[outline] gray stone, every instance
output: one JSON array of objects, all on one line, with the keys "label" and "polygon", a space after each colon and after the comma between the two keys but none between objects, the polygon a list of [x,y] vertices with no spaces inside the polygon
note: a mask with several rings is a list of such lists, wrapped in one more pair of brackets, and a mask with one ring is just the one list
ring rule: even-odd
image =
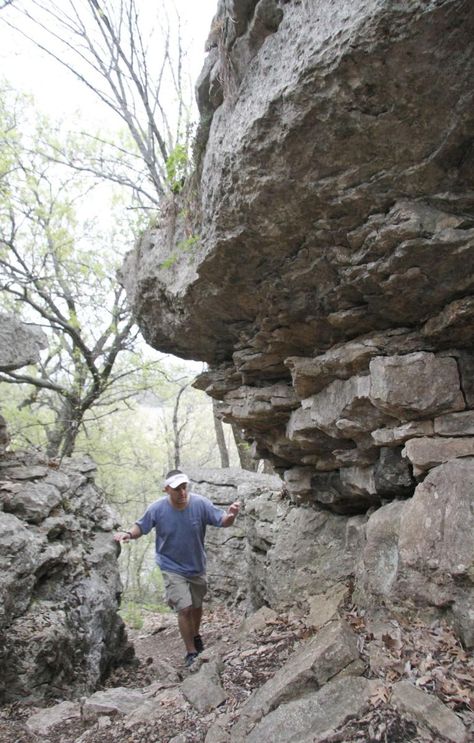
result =
[{"label": "gray stone", "polygon": [[454,625],[465,645],[471,648],[474,641],[474,529],[471,496],[474,484],[474,458],[452,460],[433,469],[416,489],[413,497],[406,501],[397,501],[382,507],[370,516],[366,529],[366,543],[356,567],[354,600],[361,605],[377,609],[401,610],[417,611],[431,619],[435,616],[446,618]]},{"label": "gray stone", "polygon": [[375,430],[371,434],[372,439],[377,446],[397,446],[409,439],[419,436],[428,436],[434,434],[434,425],[432,421],[424,420],[409,422],[393,428],[383,428]]},{"label": "gray stone", "polygon": [[288,661],[277,671],[273,677],[257,690],[241,708],[239,722],[232,730],[232,740],[238,740],[238,735],[244,736],[248,730],[272,710],[297,696],[318,688],[359,658],[356,636],[345,622],[339,620],[325,625],[313,639],[305,643],[291,655]]},{"label": "gray stone", "polygon": [[224,719],[219,718],[212,724],[208,730],[205,738],[204,743],[229,743],[230,739],[230,735],[225,728],[225,724],[229,721],[226,716],[222,716]]},{"label": "gray stone", "polygon": [[448,357],[439,357],[430,353],[419,352],[405,355],[374,358],[370,363],[370,399],[376,407],[388,414],[403,420],[408,420],[419,417],[426,417],[446,411],[455,411],[464,409],[465,403],[460,387],[459,373],[455,359]]},{"label": "gray stone", "polygon": [[24,366],[38,363],[40,359],[40,350],[47,347],[47,339],[45,334],[38,326],[24,324],[16,318],[5,314],[0,314],[0,370],[11,371]]},{"label": "gray stone", "polygon": [[347,597],[349,590],[347,586],[343,584],[336,584],[323,594],[316,595],[309,598],[308,603],[309,607],[309,611],[305,620],[307,625],[319,629],[330,621],[337,618],[339,609]]},{"label": "gray stone", "polygon": [[467,578],[474,575],[474,515],[472,511],[472,495],[474,484],[474,457],[449,462],[433,470],[417,488],[414,497],[407,502],[401,514],[399,549],[403,564],[422,573],[428,568],[438,575],[438,581],[441,575]]},{"label": "gray stone", "polygon": [[338,344],[316,358],[289,357],[285,360],[285,364],[291,371],[293,385],[298,395],[302,400],[320,391],[335,378],[340,379],[346,379],[368,372],[370,359],[384,353],[410,352],[418,348],[420,341],[419,337],[403,329],[397,329],[384,333],[372,333],[343,344]]},{"label": "gray stone", "polygon": [[348,677],[330,682],[317,692],[305,695],[304,697],[279,706],[260,721],[245,739],[249,743],[257,743],[270,740],[274,743],[312,743],[319,740],[324,740],[351,719],[361,717],[370,704],[370,696],[375,693],[378,686],[377,682],[358,677]]},{"label": "gray stone", "polygon": [[0,512],[0,628],[8,627],[11,621],[26,610],[31,600],[31,593],[36,581],[34,574],[43,544],[36,534],[32,532],[23,522],[14,515]]},{"label": "gray stone", "polygon": [[7,424],[3,416],[0,415],[0,454],[3,453],[10,442],[10,436],[7,428]]},{"label": "gray stone", "polygon": [[[123,719],[123,724],[126,729],[132,732],[136,730],[138,726],[154,721],[158,724],[164,712],[171,705],[178,707],[186,707],[187,703],[178,685],[163,689],[163,683],[155,684],[140,690],[131,690],[138,702],[136,706],[132,703],[131,711],[128,711]],[[134,695],[138,693],[142,693],[142,697]]]},{"label": "gray stone", "polygon": [[[466,399],[467,407],[474,408],[474,354],[471,350],[460,349],[456,353],[461,379],[461,385]],[[472,347],[472,343],[468,348],[469,349]]]},{"label": "gray stone", "polygon": [[398,574],[399,556],[398,542],[399,538],[400,519],[404,508],[404,502],[394,502],[380,508],[371,515],[367,523],[366,532],[366,542],[361,557],[361,562],[357,570],[356,598],[364,603],[376,604],[390,596]]},{"label": "gray stone", "polygon": [[335,513],[346,514],[365,513],[370,506],[379,505],[380,501],[375,487],[374,472],[373,467],[347,466],[337,471],[313,474],[310,480],[312,500]]},{"label": "gray stone", "polygon": [[192,674],[185,679],[182,684],[182,692],[185,698],[201,713],[207,713],[223,704],[226,700],[226,696],[220,678],[218,663],[212,661],[203,664],[197,673]]},{"label": "gray stone", "polygon": [[[117,549],[109,530],[114,522],[100,492],[93,486],[91,476],[95,468],[83,458],[75,464],[65,459],[58,470],[51,471],[41,454],[7,455],[3,463],[0,495],[5,510],[0,512],[0,622],[3,640],[0,650],[0,701],[9,703],[19,698],[30,703],[61,694],[64,700],[93,690],[112,664],[132,655],[126,639],[123,622],[117,614],[119,594],[121,590],[117,561]],[[87,477],[77,471],[90,473]]]},{"label": "gray stone", "polygon": [[[382,424],[390,421],[390,417],[376,408],[372,403],[369,397],[370,387],[370,376],[358,376],[345,381],[336,380],[323,390],[312,398],[311,416],[315,426],[334,438],[345,437],[356,439],[364,433],[380,427]],[[348,430],[341,427],[339,423],[341,419],[355,422],[353,428]]]},{"label": "gray stone", "polygon": [[434,432],[436,435],[447,436],[474,436],[474,410],[469,410],[461,412],[443,415],[434,419]]},{"label": "gray stone", "polygon": [[5,511],[14,513],[29,523],[37,524],[49,516],[51,512],[61,501],[61,495],[54,485],[48,484],[41,482],[28,482],[24,485],[18,485],[14,492],[4,490],[0,495],[3,502],[3,507]]},{"label": "gray stone", "polygon": [[440,437],[424,437],[408,440],[403,451],[403,455],[409,459],[413,466],[414,474],[418,475],[443,463],[457,458],[474,456],[474,437],[460,437],[456,438]]},{"label": "gray stone", "polygon": [[242,635],[249,635],[266,628],[270,624],[276,620],[278,616],[277,612],[268,607],[264,606],[245,618],[239,628],[239,633]]},{"label": "gray stone", "polygon": [[53,727],[60,724],[63,725],[81,719],[81,707],[79,703],[66,701],[40,711],[30,716],[26,722],[26,727],[31,733],[43,736],[48,735]]},{"label": "gray stone", "polygon": [[413,494],[416,483],[412,473],[411,468],[407,460],[402,457],[400,448],[392,448],[382,447],[380,453],[380,457],[374,469],[374,488],[379,497],[385,498],[406,497]]},{"label": "gray stone", "polygon": [[468,743],[468,732],[459,717],[447,707],[436,697],[416,687],[408,681],[403,680],[395,684],[392,692],[391,703],[403,713],[413,717],[419,723],[436,735],[455,743]]},{"label": "gray stone", "polygon": [[89,721],[97,720],[101,716],[128,715],[147,701],[142,690],[123,687],[115,687],[101,691],[96,692],[91,696],[87,698],[82,706],[82,713],[84,720]]}]

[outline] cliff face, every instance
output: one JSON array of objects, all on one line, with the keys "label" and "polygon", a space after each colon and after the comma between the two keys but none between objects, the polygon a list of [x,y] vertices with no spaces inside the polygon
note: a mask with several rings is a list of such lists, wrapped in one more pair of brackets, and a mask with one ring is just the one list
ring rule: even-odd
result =
[{"label": "cliff face", "polygon": [[[472,510],[464,495],[472,492],[474,444],[473,322],[474,164],[474,7],[466,0],[358,0],[354,2],[250,0],[220,2],[208,42],[208,58],[196,88],[202,117],[197,140],[197,192],[188,190],[128,257],[124,273],[127,289],[146,340],[160,350],[208,362],[210,369],[196,384],[221,402],[222,416],[244,428],[257,456],[269,459],[283,478],[291,502],[347,517],[368,514],[364,558],[367,562],[358,585],[361,601],[387,601],[398,592],[406,601],[415,589],[419,603],[448,610],[472,627],[472,531],[464,533],[463,523],[472,524]],[[438,551],[445,539],[448,552],[456,543],[464,556],[450,566]],[[428,574],[429,589],[420,589],[421,576]],[[381,569],[369,579],[366,573],[374,563]],[[445,520],[452,525],[452,537],[446,537]]]}]

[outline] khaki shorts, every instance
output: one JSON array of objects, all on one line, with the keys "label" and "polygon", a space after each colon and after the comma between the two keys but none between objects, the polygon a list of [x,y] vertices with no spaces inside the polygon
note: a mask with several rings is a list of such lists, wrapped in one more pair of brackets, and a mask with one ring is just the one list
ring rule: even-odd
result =
[{"label": "khaki shorts", "polygon": [[165,589],[165,593],[168,604],[173,610],[178,612],[189,607],[198,608],[202,606],[203,599],[207,591],[207,582],[205,574],[196,576],[188,577],[173,573],[162,571]]}]

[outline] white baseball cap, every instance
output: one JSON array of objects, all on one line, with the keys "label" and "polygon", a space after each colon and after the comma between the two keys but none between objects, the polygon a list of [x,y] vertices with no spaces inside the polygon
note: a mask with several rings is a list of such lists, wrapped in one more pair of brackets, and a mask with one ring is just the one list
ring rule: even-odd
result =
[{"label": "white baseball cap", "polygon": [[175,490],[180,484],[189,483],[190,481],[187,475],[183,473],[179,473],[171,476],[166,479],[164,483],[165,488],[168,486]]}]

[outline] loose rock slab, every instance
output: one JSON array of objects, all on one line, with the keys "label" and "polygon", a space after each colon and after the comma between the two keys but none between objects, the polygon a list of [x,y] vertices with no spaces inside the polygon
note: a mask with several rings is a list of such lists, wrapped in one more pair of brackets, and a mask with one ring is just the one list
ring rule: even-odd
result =
[{"label": "loose rock slab", "polygon": [[394,688],[391,699],[392,704],[401,711],[413,717],[418,722],[432,731],[436,736],[440,736],[454,743],[467,743],[468,735],[465,727],[459,717],[435,697],[417,688],[408,681],[403,680],[397,683]]},{"label": "loose rock slab", "polygon": [[261,743],[266,740],[275,743],[312,743],[327,736],[343,725],[347,720],[361,716],[368,707],[370,698],[379,686],[379,682],[359,677],[348,677],[327,683],[320,691],[280,706],[261,720],[245,739],[245,743]]},{"label": "loose rock slab", "polygon": [[240,721],[232,730],[232,740],[238,741],[240,736],[244,736],[249,728],[276,707],[309,690],[316,689],[340,672],[349,667],[351,663],[359,658],[356,636],[345,622],[338,620],[327,625],[310,641],[301,646],[264,686],[259,688],[242,708]]}]

